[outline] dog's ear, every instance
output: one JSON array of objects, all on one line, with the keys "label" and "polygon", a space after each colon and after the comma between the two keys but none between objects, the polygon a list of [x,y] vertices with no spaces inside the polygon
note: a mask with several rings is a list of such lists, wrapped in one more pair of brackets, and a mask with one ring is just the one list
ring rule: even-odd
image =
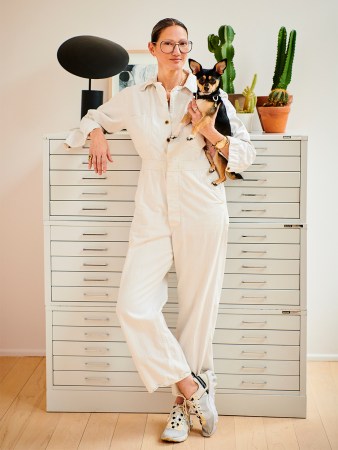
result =
[{"label": "dog's ear", "polygon": [[227,66],[227,60],[226,58],[222,60],[215,64],[214,69],[218,74],[222,75],[224,72]]},{"label": "dog's ear", "polygon": [[192,59],[189,59],[189,66],[193,74],[195,75],[199,72],[201,71],[202,67],[198,62]]}]

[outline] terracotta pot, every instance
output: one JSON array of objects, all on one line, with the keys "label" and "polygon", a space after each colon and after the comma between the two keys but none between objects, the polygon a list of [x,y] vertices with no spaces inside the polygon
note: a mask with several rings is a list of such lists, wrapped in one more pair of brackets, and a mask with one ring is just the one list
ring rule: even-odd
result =
[{"label": "terracotta pot", "polygon": [[290,105],[294,97],[289,96],[289,102],[286,106],[276,107],[267,106],[267,107],[261,106],[267,102],[268,96],[257,96],[257,102],[256,107],[262,128],[264,132],[269,133],[284,133],[286,128],[288,117],[290,110]]}]

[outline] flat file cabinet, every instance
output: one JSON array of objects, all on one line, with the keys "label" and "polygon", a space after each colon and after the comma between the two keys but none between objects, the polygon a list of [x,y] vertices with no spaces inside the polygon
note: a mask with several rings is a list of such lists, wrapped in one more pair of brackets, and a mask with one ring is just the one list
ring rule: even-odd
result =
[{"label": "flat file cabinet", "polygon": [[[129,230],[134,210],[134,198],[141,162],[128,135],[122,132],[107,137],[114,162],[102,177],[87,169],[88,148],[64,149],[65,134],[45,136],[44,172],[45,283],[47,346],[47,410],[54,411],[167,412],[172,404],[171,388],[162,388],[152,394],[147,393],[136,371],[115,313],[115,309],[121,274],[128,245]],[[243,174],[244,180],[227,182],[225,186],[230,219],[228,251],[220,305],[214,340],[215,369],[218,380],[216,401],[220,414],[290,417],[305,417],[306,409],[306,169],[307,137],[266,134],[258,134],[250,136],[257,150],[256,162]],[[174,333],[177,314],[176,274],[174,264],[168,274],[168,299],[164,312],[168,325]]]}]

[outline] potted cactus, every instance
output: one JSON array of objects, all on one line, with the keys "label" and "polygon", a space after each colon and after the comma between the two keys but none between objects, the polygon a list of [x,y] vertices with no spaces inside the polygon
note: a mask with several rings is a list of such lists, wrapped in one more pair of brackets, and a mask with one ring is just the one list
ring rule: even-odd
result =
[{"label": "potted cactus", "polygon": [[288,43],[287,42],[287,30],[282,26],[279,31],[278,38],[276,63],[271,91],[268,97],[258,97],[257,102],[257,109],[262,127],[265,132],[279,132],[281,133],[285,131],[287,121],[290,110],[290,105],[292,98],[286,90],[291,81],[292,75],[292,69],[294,57],[296,40],[296,30],[290,32]]},{"label": "potted cactus", "polygon": [[221,88],[229,94],[234,94],[234,85],[233,83],[236,76],[236,72],[234,66],[233,60],[235,51],[232,43],[234,39],[235,33],[232,27],[228,25],[222,25],[218,31],[218,35],[212,34],[208,35],[208,48],[210,52],[214,53],[217,62],[223,59],[227,58],[227,66],[225,71],[222,77],[222,81]]},{"label": "potted cactus", "polygon": [[256,85],[257,79],[257,75],[255,73],[250,87],[248,86],[243,90],[242,94],[244,101],[240,102],[239,98],[235,100],[235,107],[237,115],[242,122],[246,127],[249,132],[252,131],[252,122],[257,100],[254,90]]}]

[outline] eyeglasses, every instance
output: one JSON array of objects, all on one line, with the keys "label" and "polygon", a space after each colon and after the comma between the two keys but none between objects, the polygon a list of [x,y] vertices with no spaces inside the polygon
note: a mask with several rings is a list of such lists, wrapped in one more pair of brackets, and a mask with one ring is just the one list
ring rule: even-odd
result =
[{"label": "eyeglasses", "polygon": [[[168,54],[173,53],[176,46],[178,46],[179,49],[181,53],[185,54],[190,52],[192,48],[192,41],[189,41],[183,40],[179,42],[175,43],[174,41],[169,40],[165,40],[160,42],[160,48],[163,53]],[[155,45],[158,42],[154,42]]]}]

